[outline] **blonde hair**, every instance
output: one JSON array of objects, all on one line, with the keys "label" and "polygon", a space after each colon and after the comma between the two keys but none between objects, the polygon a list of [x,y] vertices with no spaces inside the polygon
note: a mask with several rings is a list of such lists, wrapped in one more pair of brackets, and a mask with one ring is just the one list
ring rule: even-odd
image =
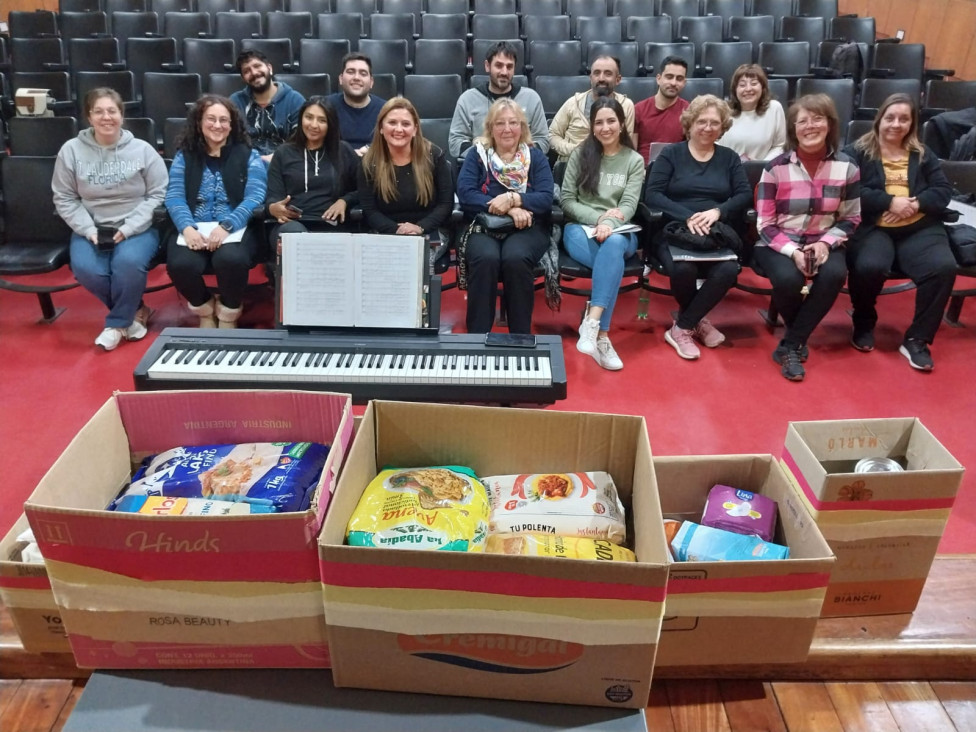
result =
[{"label": "blonde hair", "polygon": [[714,107],[720,116],[723,135],[732,127],[732,115],[728,104],[717,96],[710,94],[704,94],[694,98],[680,116],[680,122],[686,137],[688,137],[691,127],[695,121],[709,107]]},{"label": "blonde hair", "polygon": [[512,111],[520,123],[520,135],[518,145],[524,143],[531,146],[533,142],[529,126],[523,110],[516,101],[508,97],[502,97],[493,102],[486,113],[482,135],[475,140],[487,148],[494,148],[495,144],[492,132],[494,122],[501,113],[506,110]]},{"label": "blonde hair", "polygon": [[394,164],[385,139],[382,134],[382,128],[385,118],[394,111],[402,109],[407,111],[412,118],[416,131],[411,146],[411,166],[417,189],[417,202],[424,208],[433,200],[434,192],[432,154],[430,143],[423,137],[418,113],[412,103],[404,97],[399,96],[390,99],[384,104],[379,113],[371,144],[363,159],[363,166],[366,179],[372,184],[382,200],[387,203],[398,199],[399,195]]}]

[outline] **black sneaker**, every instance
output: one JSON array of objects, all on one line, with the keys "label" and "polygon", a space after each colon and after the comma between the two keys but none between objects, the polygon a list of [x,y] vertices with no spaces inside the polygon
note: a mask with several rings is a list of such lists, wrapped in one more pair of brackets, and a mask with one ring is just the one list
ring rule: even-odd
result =
[{"label": "black sneaker", "polygon": [[[780,364],[782,358],[789,348],[781,341],[775,350],[773,356],[773,360]],[[808,359],[809,351],[808,346],[805,344],[800,346],[798,352],[799,359],[801,363],[805,363]]]},{"label": "black sneaker", "polygon": [[906,357],[913,368],[923,371],[933,371],[934,365],[928,345],[923,341],[915,339],[908,339],[900,347],[899,352]]},{"label": "black sneaker", "polygon": [[858,330],[856,327],[853,331],[850,343],[857,350],[863,352],[870,352],[874,350],[875,344],[873,330]]},{"label": "black sneaker", "polygon": [[806,346],[796,347],[790,347],[785,344],[781,343],[773,353],[772,357],[775,362],[781,365],[781,372],[784,377],[791,381],[802,381],[805,376],[805,371],[802,365],[801,351]]}]

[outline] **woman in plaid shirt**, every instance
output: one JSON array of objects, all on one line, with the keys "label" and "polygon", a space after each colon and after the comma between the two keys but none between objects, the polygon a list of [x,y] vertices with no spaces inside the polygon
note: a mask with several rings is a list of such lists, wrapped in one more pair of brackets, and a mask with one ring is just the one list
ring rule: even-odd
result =
[{"label": "woman in plaid shirt", "polygon": [[773,301],[786,323],[786,332],[771,357],[780,365],[783,377],[800,382],[806,374],[803,365],[808,356],[807,339],[832,306],[846,278],[847,271],[843,246],[860,222],[860,195],[859,170],[849,157],[839,151],[839,119],[832,100],[824,94],[802,96],[790,106],[787,116],[787,151],[770,162],[762,174],[756,193],[757,225],[760,237],[754,250],[754,261],[770,280],[773,288]]}]

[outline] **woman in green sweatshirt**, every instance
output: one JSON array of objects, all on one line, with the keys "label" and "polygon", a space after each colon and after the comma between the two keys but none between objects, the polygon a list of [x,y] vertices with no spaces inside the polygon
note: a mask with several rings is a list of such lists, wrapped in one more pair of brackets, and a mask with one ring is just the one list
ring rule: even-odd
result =
[{"label": "woman in green sweatshirt", "polygon": [[636,211],[644,178],[643,158],[635,149],[625,126],[625,114],[619,102],[612,97],[599,97],[593,102],[590,112],[590,134],[572,154],[568,162],[561,189],[560,202],[567,221],[563,237],[565,249],[574,259],[592,269],[592,288],[590,304],[580,326],[577,350],[591,356],[606,370],[620,370],[623,366],[609,339],[608,331],[626,259],[635,253],[638,245],[635,233],[619,233],[617,229],[629,224]]}]

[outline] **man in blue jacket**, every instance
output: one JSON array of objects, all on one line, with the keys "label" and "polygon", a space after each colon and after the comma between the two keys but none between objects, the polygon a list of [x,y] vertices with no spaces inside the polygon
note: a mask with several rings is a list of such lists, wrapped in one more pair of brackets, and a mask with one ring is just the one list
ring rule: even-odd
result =
[{"label": "man in blue jacket", "polygon": [[244,89],[232,94],[231,99],[244,115],[248,132],[251,138],[252,146],[257,149],[265,163],[269,162],[274,151],[293,131],[298,121],[298,112],[305,100],[301,94],[285,83],[273,81],[273,68],[264,54],[255,50],[244,50],[236,58],[236,67],[246,85]]}]

